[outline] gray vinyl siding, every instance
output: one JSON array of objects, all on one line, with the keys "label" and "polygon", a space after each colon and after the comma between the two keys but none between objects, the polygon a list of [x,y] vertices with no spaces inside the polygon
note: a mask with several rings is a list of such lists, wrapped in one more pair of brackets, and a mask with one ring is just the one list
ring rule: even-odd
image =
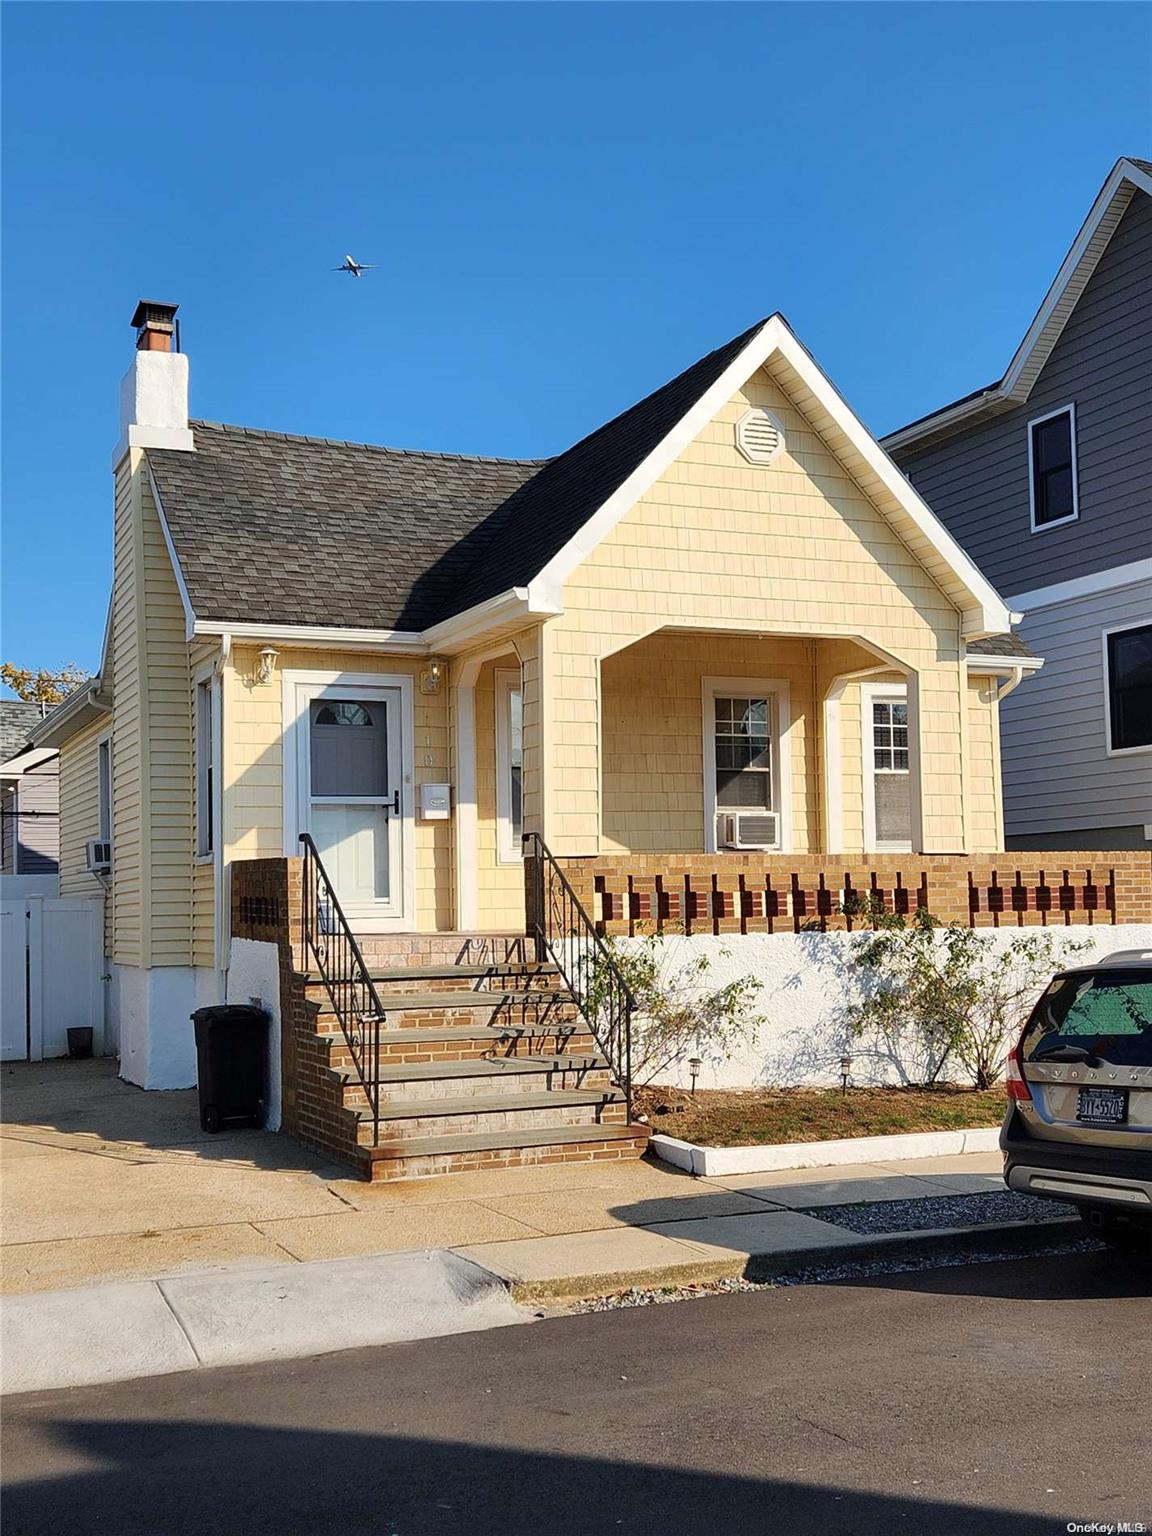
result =
[{"label": "gray vinyl siding", "polygon": [[53,758],[22,777],[17,788],[17,873],[23,875],[56,873],[58,868],[59,831],[58,808],[58,760]]},{"label": "gray vinyl siding", "polygon": [[[895,458],[920,493],[1000,592],[1009,596],[1152,556],[1152,198],[1137,190],[1025,404],[982,421],[931,447],[896,452]],[[1033,533],[1030,524],[1027,423],[1073,401],[1076,405],[1079,521]]]},{"label": "gray vinyl siding", "polygon": [[1142,827],[1152,823],[1152,749],[1110,756],[1107,751],[1105,686],[1102,633],[1108,629],[1152,623],[1152,582],[1147,581],[1090,597],[1031,610],[1020,627],[1023,637],[1046,662],[1039,673],[1025,681],[1000,704],[1006,842],[1013,847],[1097,847],[1146,846]]},{"label": "gray vinyl siding", "polygon": [[16,874],[15,852],[16,848],[16,818],[17,800],[15,788],[0,788],[0,850],[0,873],[12,875]]}]

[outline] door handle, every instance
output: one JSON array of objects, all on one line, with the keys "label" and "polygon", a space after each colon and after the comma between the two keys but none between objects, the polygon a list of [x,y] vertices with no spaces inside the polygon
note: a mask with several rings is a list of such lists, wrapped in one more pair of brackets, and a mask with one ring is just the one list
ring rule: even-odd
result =
[{"label": "door handle", "polygon": [[400,792],[398,788],[394,791],[392,804],[390,809],[392,814],[396,815],[400,815]]}]

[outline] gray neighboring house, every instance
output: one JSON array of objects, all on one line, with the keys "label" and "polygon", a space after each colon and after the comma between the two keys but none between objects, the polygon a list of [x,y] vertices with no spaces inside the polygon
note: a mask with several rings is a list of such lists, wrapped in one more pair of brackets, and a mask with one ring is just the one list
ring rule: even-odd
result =
[{"label": "gray neighboring house", "polygon": [[28,737],[44,716],[39,704],[0,699],[0,874],[7,876],[56,876],[59,868],[58,756],[54,750],[29,747]]},{"label": "gray neighboring house", "polygon": [[1008,368],[999,380],[888,435],[882,445],[1022,619],[1019,634],[1045,662],[1043,671],[1001,704],[1006,846],[1010,849],[1138,849],[1152,844],[1152,163],[1126,157],[1116,163]]}]

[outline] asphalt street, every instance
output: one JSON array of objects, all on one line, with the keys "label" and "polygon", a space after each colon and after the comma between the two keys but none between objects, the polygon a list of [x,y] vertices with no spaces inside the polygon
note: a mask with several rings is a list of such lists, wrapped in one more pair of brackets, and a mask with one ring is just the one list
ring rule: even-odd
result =
[{"label": "asphalt street", "polygon": [[214,1370],[6,1400],[3,1427],[4,1535],[203,1536],[210,1533],[380,1533],[385,1536],[726,1536],[865,1536],[903,1531],[934,1536],[1023,1536],[1068,1530],[1069,1521],[1152,1524],[1152,1449],[1147,1410],[1152,1309],[1147,1271],[1105,1254],[1083,1252],[549,1319],[530,1325],[276,1364]]}]

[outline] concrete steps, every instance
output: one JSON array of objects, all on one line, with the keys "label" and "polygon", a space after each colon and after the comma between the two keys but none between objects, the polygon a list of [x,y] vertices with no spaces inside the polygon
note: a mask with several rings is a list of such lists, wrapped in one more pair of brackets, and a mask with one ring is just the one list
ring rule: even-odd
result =
[{"label": "concrete steps", "polygon": [[320,1097],[338,1096],[345,1138],[355,1137],[354,1155],[373,1180],[423,1177],[471,1169],[641,1155],[647,1143],[647,1127],[627,1124],[624,1097],[554,965],[539,963],[523,935],[376,935],[359,940],[383,1009],[376,1081],[378,1124],[327,990],[315,968],[300,974],[316,1031],[309,1052],[326,1084]]}]

